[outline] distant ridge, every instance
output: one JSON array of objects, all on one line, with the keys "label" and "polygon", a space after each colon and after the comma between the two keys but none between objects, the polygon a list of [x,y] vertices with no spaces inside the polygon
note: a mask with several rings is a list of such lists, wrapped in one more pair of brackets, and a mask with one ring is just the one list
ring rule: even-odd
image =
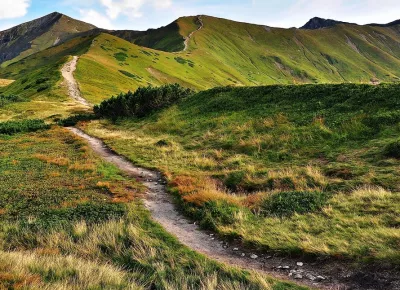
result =
[{"label": "distant ridge", "polygon": [[387,24],[378,24],[374,23],[372,24],[368,24],[371,26],[384,27],[388,27],[400,25],[400,20],[396,20]]},{"label": "distant ridge", "polygon": [[80,33],[94,29],[96,26],[80,21],[76,20],[57,12],[54,12],[43,17],[30,21],[0,32],[0,63],[10,60],[18,56],[22,58],[55,45],[61,43],[74,37]]},{"label": "distant ridge", "polygon": [[344,22],[330,19],[326,19],[317,17],[310,19],[305,25],[300,28],[301,29],[305,29],[312,30],[326,28],[333,27],[339,24],[352,24],[350,23]]}]

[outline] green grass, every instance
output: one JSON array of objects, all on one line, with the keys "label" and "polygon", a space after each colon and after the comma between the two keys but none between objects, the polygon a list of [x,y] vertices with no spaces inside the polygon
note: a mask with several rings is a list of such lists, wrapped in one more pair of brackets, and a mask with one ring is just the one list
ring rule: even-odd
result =
[{"label": "green grass", "polygon": [[[388,84],[378,86],[344,84],[336,85],[274,86],[246,88],[215,88],[189,97],[174,106],[144,119],[122,119],[116,122],[98,121],[83,126],[88,133],[103,138],[110,147],[141,165],[161,170],[168,178],[171,191],[179,196],[186,214],[198,219],[203,226],[217,231],[222,235],[239,238],[246,244],[261,250],[274,250],[278,252],[350,258],[360,262],[371,261],[400,263],[397,246],[399,240],[400,182],[398,171],[399,160],[387,151],[397,142],[400,129],[398,85]],[[307,196],[307,204],[303,198],[294,197],[286,192],[297,192]],[[318,197],[311,193],[321,193]]]},{"label": "green grass", "polygon": [[100,160],[87,146],[85,142],[63,129],[55,127],[48,131],[0,137],[0,287],[12,289],[23,285],[27,289],[59,288],[72,289],[214,289],[216,284],[221,289],[306,289],[277,281],[261,275],[227,267],[207,259],[183,246],[150,218],[149,214],[137,197],[145,191],[142,185],[123,175],[113,166]]}]

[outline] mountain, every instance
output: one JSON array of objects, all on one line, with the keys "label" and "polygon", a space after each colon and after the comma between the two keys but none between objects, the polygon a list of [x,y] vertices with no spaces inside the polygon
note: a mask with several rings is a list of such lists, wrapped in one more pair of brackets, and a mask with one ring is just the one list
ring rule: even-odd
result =
[{"label": "mountain", "polygon": [[349,23],[338,21],[330,19],[325,19],[317,17],[310,19],[305,25],[300,28],[301,29],[311,29],[309,30],[317,29],[333,27],[339,24],[349,24]]},{"label": "mountain", "polygon": [[[85,97],[92,103],[97,103],[109,96],[151,84],[155,86],[172,82],[196,89],[203,89],[219,86],[253,86],[275,84],[330,83],[353,82],[357,83],[400,82],[400,26],[395,23],[389,27],[366,25],[357,25],[344,23],[323,29],[284,29],[238,22],[203,15],[203,16],[182,17],[165,27],[144,31],[112,31],[95,28],[75,34],[68,40],[62,41],[56,46],[27,57],[21,60],[21,55],[4,64],[4,68],[0,72],[0,78],[17,80],[4,90],[17,94],[29,95],[29,91],[23,91],[23,80],[46,74],[41,67],[43,64],[50,65],[50,61],[54,63],[53,69],[59,67],[69,54],[80,56],[75,76]],[[33,31],[28,31],[23,37],[32,38]],[[34,81],[31,90],[35,93]]]},{"label": "mountain", "polygon": [[395,20],[395,21],[385,24],[368,24],[371,26],[386,27],[391,27],[400,25],[400,20]]},{"label": "mountain", "polygon": [[4,31],[0,32],[0,63],[12,60],[16,61],[32,54],[63,42],[81,33],[95,28],[95,26],[74,19],[59,13],[55,12],[41,18],[25,23]]}]

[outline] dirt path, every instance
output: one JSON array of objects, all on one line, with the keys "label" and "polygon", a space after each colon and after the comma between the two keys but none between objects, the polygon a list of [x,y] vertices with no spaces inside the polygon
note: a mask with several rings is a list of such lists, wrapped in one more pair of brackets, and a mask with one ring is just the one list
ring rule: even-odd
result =
[{"label": "dirt path", "polygon": [[63,76],[65,81],[68,88],[68,92],[70,96],[71,97],[81,104],[85,106],[91,107],[91,104],[86,101],[82,96],[77,82],[75,79],[73,74],[76,69],[77,63],[79,58],[75,55],[71,61],[66,63],[61,70]]},{"label": "dirt path", "polygon": [[395,273],[390,273],[383,270],[383,276],[379,276],[382,270],[373,267],[369,272],[358,269],[349,271],[351,267],[343,262],[328,260],[322,260],[302,261],[301,259],[283,258],[276,255],[257,254],[241,249],[239,244],[228,243],[209,233],[200,230],[198,226],[184,217],[176,210],[171,198],[166,190],[165,183],[160,173],[135,166],[125,158],[113,152],[99,139],[90,136],[76,128],[68,128],[75,134],[86,140],[94,151],[107,161],[117,166],[120,170],[142,182],[148,189],[145,204],[151,212],[153,218],[158,222],[170,233],[176,236],[182,244],[215,260],[245,269],[259,271],[278,278],[293,281],[297,283],[321,289],[333,289],[337,290],[348,289],[400,289],[395,285],[387,281]]},{"label": "dirt path", "polygon": [[200,23],[200,27],[196,30],[190,33],[188,37],[186,37],[184,43],[185,47],[183,51],[187,51],[187,50],[189,46],[189,42],[195,33],[201,30],[204,26],[201,16],[197,16],[197,18]]}]

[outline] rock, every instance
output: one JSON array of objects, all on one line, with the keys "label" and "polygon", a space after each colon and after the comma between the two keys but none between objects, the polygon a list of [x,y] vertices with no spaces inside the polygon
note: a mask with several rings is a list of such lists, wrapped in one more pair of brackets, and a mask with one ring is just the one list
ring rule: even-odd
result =
[{"label": "rock", "polygon": [[302,267],[304,265],[303,262],[297,262],[297,266]]},{"label": "rock", "polygon": [[322,281],[327,279],[326,278],[322,276],[320,276],[320,275],[316,277],[317,282],[318,281]]},{"label": "rock", "polygon": [[233,248],[233,251],[239,251],[239,248]]},{"label": "rock", "polygon": [[303,276],[301,274],[297,274],[293,277],[296,279],[303,279]]},{"label": "rock", "polygon": [[266,259],[271,259],[273,257],[271,256],[267,256]]},{"label": "rock", "polygon": [[314,281],[318,278],[310,274],[308,274],[306,275],[307,279],[308,279],[312,281]]},{"label": "rock", "polygon": [[249,257],[252,259],[256,259],[259,257],[257,255],[253,254]]},{"label": "rock", "polygon": [[282,269],[290,269],[290,266],[283,266]]},{"label": "rock", "polygon": [[244,257],[245,257],[245,253],[242,253],[241,256]]}]

